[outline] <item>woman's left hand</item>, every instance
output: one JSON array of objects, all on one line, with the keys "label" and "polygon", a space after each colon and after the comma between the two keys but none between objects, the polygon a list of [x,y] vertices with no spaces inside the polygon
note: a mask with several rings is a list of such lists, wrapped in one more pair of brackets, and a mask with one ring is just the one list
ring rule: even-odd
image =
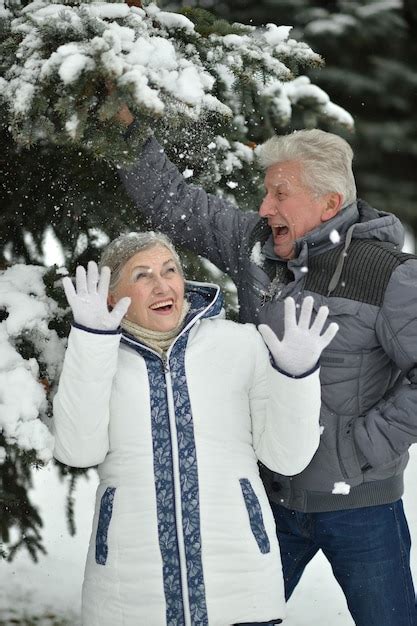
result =
[{"label": "woman's left hand", "polygon": [[107,303],[111,271],[108,267],[103,267],[99,275],[97,264],[93,261],[89,261],[86,273],[84,266],[76,266],[76,285],[75,289],[70,277],[63,278],[63,286],[67,300],[73,312],[74,319],[76,323],[91,329],[100,330],[116,330],[119,326],[129,307],[131,299],[126,297],[120,299],[110,312]]},{"label": "woman's left hand", "polygon": [[296,317],[296,308],[294,298],[288,297],[285,301],[285,330],[281,342],[269,326],[262,324],[258,328],[275,361],[277,367],[294,376],[299,376],[309,371],[316,365],[322,352],[330,343],[338,331],[338,324],[332,322],[325,332],[321,334],[329,313],[328,307],[321,306],[312,325],[310,326],[314,300],[311,296],[307,296],[302,303],[298,323]]}]

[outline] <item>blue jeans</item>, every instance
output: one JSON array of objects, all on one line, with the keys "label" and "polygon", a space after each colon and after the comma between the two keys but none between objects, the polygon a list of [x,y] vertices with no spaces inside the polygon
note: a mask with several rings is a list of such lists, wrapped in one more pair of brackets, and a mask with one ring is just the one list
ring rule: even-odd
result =
[{"label": "blue jeans", "polygon": [[271,503],[277,527],[277,535],[279,540],[287,599],[291,596],[306,566],[316,553],[321,549],[331,565],[335,577],[343,591],[351,614],[356,626],[417,626],[417,615],[413,583],[410,568],[410,536],[401,500],[390,504],[355,509],[320,513],[303,513],[287,509],[275,503]]}]

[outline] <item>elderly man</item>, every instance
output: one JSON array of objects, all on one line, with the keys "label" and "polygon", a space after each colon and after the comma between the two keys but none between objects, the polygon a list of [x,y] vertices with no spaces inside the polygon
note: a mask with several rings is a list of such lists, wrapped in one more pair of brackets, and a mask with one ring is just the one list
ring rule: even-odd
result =
[{"label": "elderly man", "polygon": [[265,170],[265,196],[258,213],[241,211],[230,202],[187,184],[153,137],[148,140],[135,167],[122,173],[124,185],[152,227],[165,231],[174,241],[211,260],[234,279],[238,292],[241,322],[266,323],[279,335],[283,334],[283,300],[291,294],[299,303],[307,295],[313,295],[316,309],[324,304],[330,308],[330,319],[339,323],[339,333],[321,358],[322,406],[321,417],[322,434],[320,447],[308,467],[295,477],[282,476],[261,468],[275,518],[282,556],[287,598],[291,595],[309,561],[322,549],[344,593],[356,626],[409,626],[417,624],[413,584],[410,569],[410,537],[402,506],[403,474],[408,458],[408,448],[417,438],[417,257],[402,252],[403,229],[396,216],[376,210],[356,198],[351,146],[339,136],[316,129],[270,139],[260,149],[260,158]]}]

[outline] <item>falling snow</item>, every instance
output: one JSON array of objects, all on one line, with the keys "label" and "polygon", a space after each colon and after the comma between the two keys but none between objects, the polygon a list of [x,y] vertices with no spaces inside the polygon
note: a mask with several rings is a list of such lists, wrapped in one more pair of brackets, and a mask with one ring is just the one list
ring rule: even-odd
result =
[{"label": "falling snow", "polygon": [[334,485],[332,492],[334,494],[348,495],[350,491],[350,485],[344,482],[335,482]]},{"label": "falling snow", "polygon": [[336,244],[340,242],[340,236],[339,232],[335,229],[333,229],[330,233],[329,237],[330,241],[334,244]]},{"label": "falling snow", "polygon": [[250,259],[254,264],[260,267],[262,267],[265,260],[265,258],[262,252],[261,242],[256,242],[251,252]]}]

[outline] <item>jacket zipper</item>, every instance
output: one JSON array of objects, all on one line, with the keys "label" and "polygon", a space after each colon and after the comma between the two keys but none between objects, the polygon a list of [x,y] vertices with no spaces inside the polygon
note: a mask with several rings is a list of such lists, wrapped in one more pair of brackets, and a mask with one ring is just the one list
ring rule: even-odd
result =
[{"label": "jacket zipper", "polygon": [[345,466],[340,453],[340,443],[341,432],[340,434],[341,427],[340,423],[339,423],[337,431],[336,443],[336,447],[337,455],[341,471],[342,471],[343,478],[348,479],[348,473]]},{"label": "jacket zipper", "polygon": [[[187,565],[184,541],[182,517],[181,498],[181,488],[179,472],[179,467],[178,444],[172,388],[171,370],[169,364],[169,356],[177,340],[203,317],[206,312],[216,301],[219,295],[219,289],[215,297],[212,302],[195,316],[181,331],[169,348],[166,354],[161,355],[144,344],[139,344],[155,355],[161,360],[164,370],[167,393],[167,399],[171,439],[173,482],[174,486],[175,510],[176,533],[178,544],[179,559],[184,616],[184,626],[192,626],[191,614],[189,600],[187,572]],[[177,494],[179,494],[179,507],[177,504]],[[128,343],[136,343],[129,340]]]},{"label": "jacket zipper", "polygon": [[169,355],[174,344],[182,333],[180,333],[171,346],[166,354],[161,355],[147,346],[142,346],[159,358],[162,364],[164,372],[166,388],[171,442],[173,483],[174,487],[174,498],[175,520],[181,582],[181,588],[183,601],[184,621],[184,626],[192,626],[191,614],[189,602],[187,571],[187,563],[184,542],[182,518],[181,497],[181,489],[179,471],[178,444],[175,417],[174,402],[172,390],[172,383],[171,372],[169,364]]},{"label": "jacket zipper", "polygon": [[172,384],[171,373],[167,356],[163,361],[164,365],[166,386],[171,439],[172,461],[175,507],[176,535],[177,535],[182,594],[185,626],[192,626],[191,615],[189,601],[187,573],[187,565],[184,541],[181,500],[181,488],[179,470],[179,461],[178,442],[175,418],[174,402],[172,390]]}]

